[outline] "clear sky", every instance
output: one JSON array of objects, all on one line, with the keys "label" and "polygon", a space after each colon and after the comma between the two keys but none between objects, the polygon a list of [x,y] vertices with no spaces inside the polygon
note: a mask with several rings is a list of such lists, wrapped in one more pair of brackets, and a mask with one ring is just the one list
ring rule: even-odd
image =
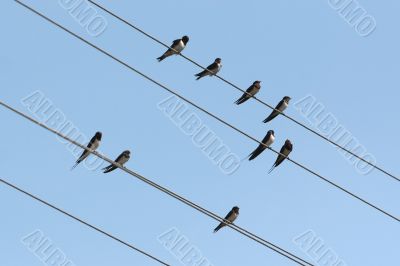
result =
[{"label": "clear sky", "polygon": [[[309,230],[325,243],[322,250],[331,249],[339,258],[336,265],[399,265],[400,223],[354,199],[287,161],[267,174],[277,155],[267,150],[252,162],[243,161],[233,174],[227,175],[205,155],[192,139],[159,108],[158,104],[169,97],[168,93],[10,0],[0,2],[1,17],[0,68],[1,100],[44,122],[50,115],[32,111],[20,101],[36,91],[50,102],[51,110],[57,110],[89,139],[97,131],[104,132],[100,151],[114,160],[125,149],[132,150],[131,158],[126,166],[223,217],[235,204],[241,208],[237,224],[316,265],[325,265],[292,240]],[[275,106],[286,94],[293,99],[286,113],[314,128],[321,117],[330,113],[376,160],[377,164],[398,176],[399,125],[397,103],[399,80],[400,39],[398,33],[400,2],[393,0],[383,1],[359,0],[359,4],[376,22],[376,29],[366,37],[350,25],[332,6],[333,1],[244,1],[134,1],[97,1],[168,44],[185,34],[191,37],[184,54],[207,66],[217,57],[223,58],[220,75],[245,89],[255,80],[262,80],[262,87],[258,97]],[[173,265],[187,265],[159,241],[159,236],[174,228],[213,265],[295,265],[291,261],[228,228],[212,234],[217,222],[118,170],[105,175],[100,170],[92,171],[81,165],[70,171],[76,159],[66,145],[48,132],[1,107],[2,131],[0,145],[1,177],[148,252]],[[92,36],[57,0],[25,1],[41,12],[253,136],[261,140],[269,129],[274,129],[276,138],[273,147],[278,151],[287,138],[295,144],[291,157],[399,218],[400,183],[375,170],[365,175],[332,146],[281,116],[266,125],[261,122],[271,111],[252,99],[238,107],[232,103],[242,94],[214,77],[196,81],[194,75],[201,70],[181,57],[171,57],[160,63],[156,60],[166,49],[97,9],[99,15],[107,21],[107,28],[98,36]],[[0,266],[42,265],[48,263],[37,257],[21,239],[37,230],[63,252],[72,265],[158,265],[146,257],[0,184],[1,235],[0,240]],[[205,127],[211,130],[240,159],[245,158],[257,144],[188,105],[188,112],[197,115]],[[296,108],[296,103],[310,94],[324,108],[321,116],[310,120]]]}]

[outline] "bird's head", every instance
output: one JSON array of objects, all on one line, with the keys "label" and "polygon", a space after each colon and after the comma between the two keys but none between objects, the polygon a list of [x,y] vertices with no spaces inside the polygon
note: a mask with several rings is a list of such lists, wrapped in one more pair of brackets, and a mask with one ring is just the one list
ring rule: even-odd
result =
[{"label": "bird's head", "polygon": [[260,81],[256,80],[258,81],[254,81],[253,85],[258,85],[262,82]]},{"label": "bird's head", "polygon": [[238,213],[239,213],[239,207],[235,206],[232,208],[232,210],[233,212]]},{"label": "bird's head", "polygon": [[185,36],[182,37],[182,42],[183,40],[184,44],[188,43],[189,39],[189,37],[185,35]]},{"label": "bird's head", "polygon": [[130,155],[130,151],[129,150],[125,150],[123,153],[124,155],[129,156]]},{"label": "bird's head", "polygon": [[216,58],[214,62],[220,64],[222,60],[220,59],[222,58]]},{"label": "bird's head", "polygon": [[98,132],[95,133],[95,137],[97,140],[101,140],[102,136],[102,133],[98,131]]},{"label": "bird's head", "polygon": [[290,103],[289,102],[291,99],[291,97],[287,96],[286,95],[283,99],[286,103]]},{"label": "bird's head", "polygon": [[274,130],[269,130],[268,133],[272,135],[273,137],[274,135]]}]

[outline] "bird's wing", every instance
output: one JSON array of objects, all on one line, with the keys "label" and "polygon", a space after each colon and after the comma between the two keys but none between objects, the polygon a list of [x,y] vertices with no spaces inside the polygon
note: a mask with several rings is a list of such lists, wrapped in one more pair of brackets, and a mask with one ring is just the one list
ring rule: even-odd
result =
[{"label": "bird's wing", "polygon": [[285,146],[283,146],[280,151],[280,153],[277,158],[274,164],[275,168],[276,167],[281,163],[284,162],[282,161],[286,158],[285,154],[286,156],[287,151]]},{"label": "bird's wing", "polygon": [[248,93],[252,93],[252,91],[253,91],[255,86],[253,85],[252,85],[245,91]]},{"label": "bird's wing", "polygon": [[90,141],[87,146],[88,148],[92,148],[92,147],[96,140],[96,136],[93,136],[91,140]]},{"label": "bird's wing", "polygon": [[267,143],[267,142],[271,137],[272,133],[273,132],[269,131],[268,132],[262,141],[262,143],[265,143],[263,144]]},{"label": "bird's wing", "polygon": [[170,47],[172,48],[178,45],[181,40],[182,39],[176,39],[176,41],[175,39]]},{"label": "bird's wing", "polygon": [[[80,162],[88,156],[89,152],[88,150],[84,149],[81,155],[76,162],[78,163]],[[95,141],[95,135],[90,141],[87,146],[87,148],[91,148],[93,145]]]},{"label": "bird's wing", "polygon": [[270,121],[275,118],[275,117],[279,115],[280,112],[276,110],[273,110],[269,116],[263,121],[265,123]]},{"label": "bird's wing", "polygon": [[275,166],[277,166],[283,162],[288,156],[292,150],[293,146],[292,144],[288,144],[290,145],[285,145],[281,148],[280,153],[275,163]]},{"label": "bird's wing", "polygon": [[124,155],[122,152],[117,158],[115,161],[117,163],[119,163],[120,162]]},{"label": "bird's wing", "polygon": [[230,221],[228,220],[232,217],[233,213],[233,210],[231,210],[226,216],[224,219],[228,221]]},{"label": "bird's wing", "polygon": [[253,160],[254,159],[258,156],[264,151],[265,147],[264,145],[260,144],[251,154],[250,152],[249,159],[249,160]]},{"label": "bird's wing", "polygon": [[285,103],[282,99],[275,108],[276,109],[280,111],[282,111],[282,109]]},{"label": "bird's wing", "polygon": [[206,68],[211,71],[216,69],[218,65],[216,64],[218,63],[213,62],[215,63],[213,63]]}]

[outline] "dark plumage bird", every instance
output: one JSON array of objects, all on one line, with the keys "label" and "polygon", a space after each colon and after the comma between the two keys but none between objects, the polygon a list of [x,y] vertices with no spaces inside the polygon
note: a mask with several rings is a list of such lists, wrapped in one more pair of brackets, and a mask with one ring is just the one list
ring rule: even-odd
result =
[{"label": "dark plumage bird", "polygon": [[203,77],[208,76],[212,76],[216,74],[220,71],[221,67],[222,67],[221,60],[220,58],[216,58],[214,62],[205,69],[207,70],[204,70],[195,75],[198,78],[195,80],[198,80]]},{"label": "dark plumage bird", "polygon": [[269,173],[270,173],[285,160],[293,149],[293,146],[290,140],[287,139],[281,149],[275,162],[269,171]]},{"label": "dark plumage bird", "polygon": [[289,96],[285,96],[278,104],[272,112],[263,122],[266,123],[270,121],[280,114],[282,112],[287,108],[291,99]]},{"label": "dark plumage bird", "polygon": [[[102,135],[102,133],[97,131],[90,141],[87,146],[87,148],[91,149],[92,151],[96,150],[99,146],[101,141]],[[82,153],[81,155],[76,162],[74,166],[72,166],[71,170],[72,170],[80,163],[87,158],[90,154],[90,152],[89,151],[85,149]]]},{"label": "dark plumage bird", "polygon": [[233,207],[231,211],[228,213],[224,219],[224,221],[219,224],[214,230],[214,234],[215,233],[223,227],[234,222],[238,216],[239,214],[239,207],[235,206],[236,207]]},{"label": "dark plumage bird", "polygon": [[260,81],[255,81],[246,91],[236,102],[235,100],[235,104],[239,105],[242,103],[243,103],[252,97],[256,95],[259,91],[261,87],[260,83],[262,82]]},{"label": "dark plumage bird", "polygon": [[189,37],[185,35],[180,39],[174,40],[172,44],[168,50],[161,56],[156,59],[160,62],[166,58],[170,56],[175,54],[179,54],[186,46],[189,40]]},{"label": "dark plumage bird", "polygon": [[253,152],[249,154],[249,161],[253,160],[254,159],[259,155],[268,147],[273,143],[275,139],[274,132],[273,130],[269,130],[266,135],[262,141],[263,144],[259,144],[259,145]]},{"label": "dark plumage bird", "polygon": [[[130,151],[128,150],[126,150],[120,154],[115,161],[115,163],[117,163],[121,165],[122,167],[130,158]],[[111,164],[108,166],[103,168],[104,172],[102,173],[108,173],[116,169],[118,167]]]}]

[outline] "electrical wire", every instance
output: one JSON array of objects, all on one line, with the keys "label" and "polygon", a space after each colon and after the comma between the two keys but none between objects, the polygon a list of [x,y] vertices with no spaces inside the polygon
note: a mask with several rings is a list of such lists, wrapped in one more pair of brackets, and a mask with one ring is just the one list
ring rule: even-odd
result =
[{"label": "electrical wire", "polygon": [[[216,74],[215,76],[222,81],[236,89],[244,93],[253,98],[260,103],[265,106],[273,110],[281,112],[279,113],[293,122],[314,134],[337,147],[364,162],[395,180],[400,181],[400,178],[397,177],[389,172],[365,159],[348,149],[335,142],[318,132],[306,125],[302,123],[290,116],[278,110],[274,107],[258,98],[252,95],[231,82]],[[201,68],[204,70],[212,72],[206,68],[190,58],[177,51],[153,36],[136,26],[112,12],[101,5],[91,0],[87,1],[91,3],[122,22],[151,39],[165,47],[174,51],[182,57],[188,61]]]},{"label": "electrical wire", "polygon": [[22,193],[39,202],[71,218],[80,223],[85,225],[98,232],[134,250],[142,254],[163,265],[170,266],[170,264],[168,264],[159,259],[152,255],[124,241],[119,238],[112,235],[112,234],[108,233],[101,229],[75,216],[52,204],[51,204],[44,200],[8,182],[1,178],[0,177],[0,182],[9,187]]},{"label": "electrical wire", "polygon": [[[14,0],[17,2],[56,26],[70,34],[80,40],[99,51],[133,71],[148,80],[181,99],[217,120],[227,126],[231,128],[250,139],[260,144],[265,146],[265,144],[259,141],[245,132],[228,123],[222,119],[213,114],[201,107],[160,83],[136,69],[97,46],[86,40],[80,36],[67,29],[61,25],[28,6],[17,0]],[[288,157],[285,158],[289,161],[300,167],[308,172],[349,195],[358,200],[364,203],[385,215],[399,222],[400,222],[399,218],[365,200],[346,189],[338,185],[326,178],[307,167]],[[268,149],[277,154],[282,155],[281,153],[267,146]]]},{"label": "electrical wire", "polygon": [[[220,222],[224,221],[223,218],[210,211],[171,191],[135,172],[119,164],[105,156],[97,152],[92,150],[81,144],[73,140],[57,131],[38,121],[26,115],[14,108],[1,101],[0,100],[0,105],[30,121],[39,126],[55,134],[73,144],[83,149],[88,151],[92,154],[117,167],[121,169],[125,172],[135,177],[149,185],[177,199],[187,205]],[[227,224],[227,225],[243,235],[276,252],[283,256],[284,256],[300,265],[309,266],[314,266],[291,253],[266,240],[234,224]]]}]

